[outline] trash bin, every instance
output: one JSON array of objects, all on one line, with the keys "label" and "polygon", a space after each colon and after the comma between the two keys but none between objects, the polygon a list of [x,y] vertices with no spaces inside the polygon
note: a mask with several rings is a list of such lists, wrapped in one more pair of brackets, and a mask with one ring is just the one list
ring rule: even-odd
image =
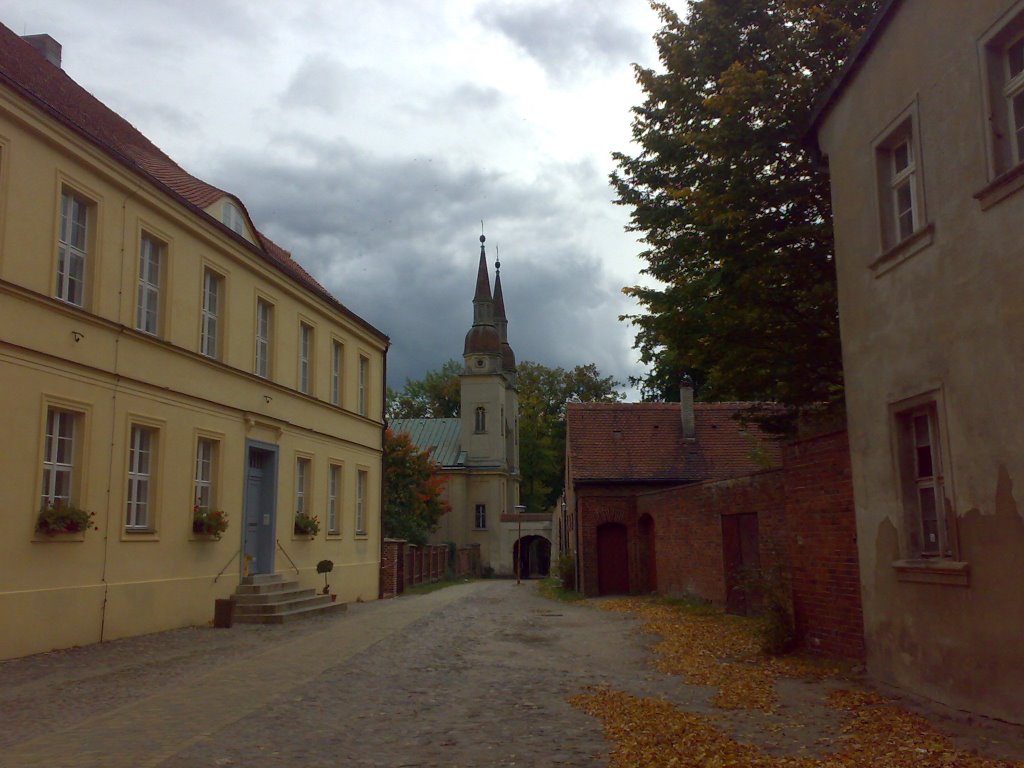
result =
[{"label": "trash bin", "polygon": [[234,601],[231,599],[215,599],[214,628],[229,628],[232,626]]}]

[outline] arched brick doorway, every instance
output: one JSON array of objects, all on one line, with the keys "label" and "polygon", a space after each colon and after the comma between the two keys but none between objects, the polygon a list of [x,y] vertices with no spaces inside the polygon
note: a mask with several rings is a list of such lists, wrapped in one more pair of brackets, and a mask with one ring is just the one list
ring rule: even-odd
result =
[{"label": "arched brick doorway", "polygon": [[626,526],[620,523],[605,523],[597,527],[597,553],[598,591],[599,595],[612,594],[626,594],[630,593],[628,549],[628,536]]},{"label": "arched brick doorway", "polygon": [[513,563],[519,561],[521,578],[541,578],[547,576],[550,571],[550,559],[551,543],[547,538],[537,535],[528,535],[515,542],[513,548]]},{"label": "arched brick doorway", "polygon": [[651,515],[645,514],[638,520],[639,556],[639,567],[641,584],[645,593],[657,592],[656,552],[655,522]]}]

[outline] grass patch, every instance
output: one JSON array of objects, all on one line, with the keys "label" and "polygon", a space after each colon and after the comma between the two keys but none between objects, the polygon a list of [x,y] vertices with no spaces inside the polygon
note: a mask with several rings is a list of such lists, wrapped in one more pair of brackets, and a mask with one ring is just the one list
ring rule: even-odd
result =
[{"label": "grass patch", "polygon": [[444,588],[461,584],[468,583],[472,579],[464,578],[456,579],[443,579],[436,582],[430,582],[421,584],[406,588],[403,593],[405,595],[418,595],[427,594]]},{"label": "grass patch", "polygon": [[540,581],[538,589],[540,594],[545,597],[551,599],[566,602],[574,602],[582,600],[584,597],[581,593],[571,590],[563,589],[560,579],[556,577],[550,577]]}]

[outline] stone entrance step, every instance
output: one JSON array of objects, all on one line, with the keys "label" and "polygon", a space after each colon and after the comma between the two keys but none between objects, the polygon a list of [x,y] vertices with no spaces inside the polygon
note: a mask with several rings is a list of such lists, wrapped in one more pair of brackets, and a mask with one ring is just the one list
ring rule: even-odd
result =
[{"label": "stone entrance step", "polygon": [[312,588],[299,588],[298,582],[285,580],[281,574],[261,574],[243,578],[233,597],[233,621],[239,623],[278,624],[316,614],[333,611],[345,611],[348,606],[344,603],[332,602],[331,596],[321,594]]}]

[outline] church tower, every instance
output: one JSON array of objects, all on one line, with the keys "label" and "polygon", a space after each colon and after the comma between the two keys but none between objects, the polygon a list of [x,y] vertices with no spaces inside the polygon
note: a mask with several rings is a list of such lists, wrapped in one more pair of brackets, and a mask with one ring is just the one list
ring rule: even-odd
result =
[{"label": "church tower", "polygon": [[474,528],[479,531],[499,532],[501,515],[513,513],[519,501],[518,442],[518,401],[515,385],[515,356],[507,338],[507,321],[500,279],[500,261],[495,262],[496,275],[492,294],[485,248],[485,237],[481,234],[479,260],[473,305],[473,323],[465,338],[463,371],[460,376],[461,390],[461,446],[466,455],[466,466],[470,473],[467,501],[472,505]]}]

